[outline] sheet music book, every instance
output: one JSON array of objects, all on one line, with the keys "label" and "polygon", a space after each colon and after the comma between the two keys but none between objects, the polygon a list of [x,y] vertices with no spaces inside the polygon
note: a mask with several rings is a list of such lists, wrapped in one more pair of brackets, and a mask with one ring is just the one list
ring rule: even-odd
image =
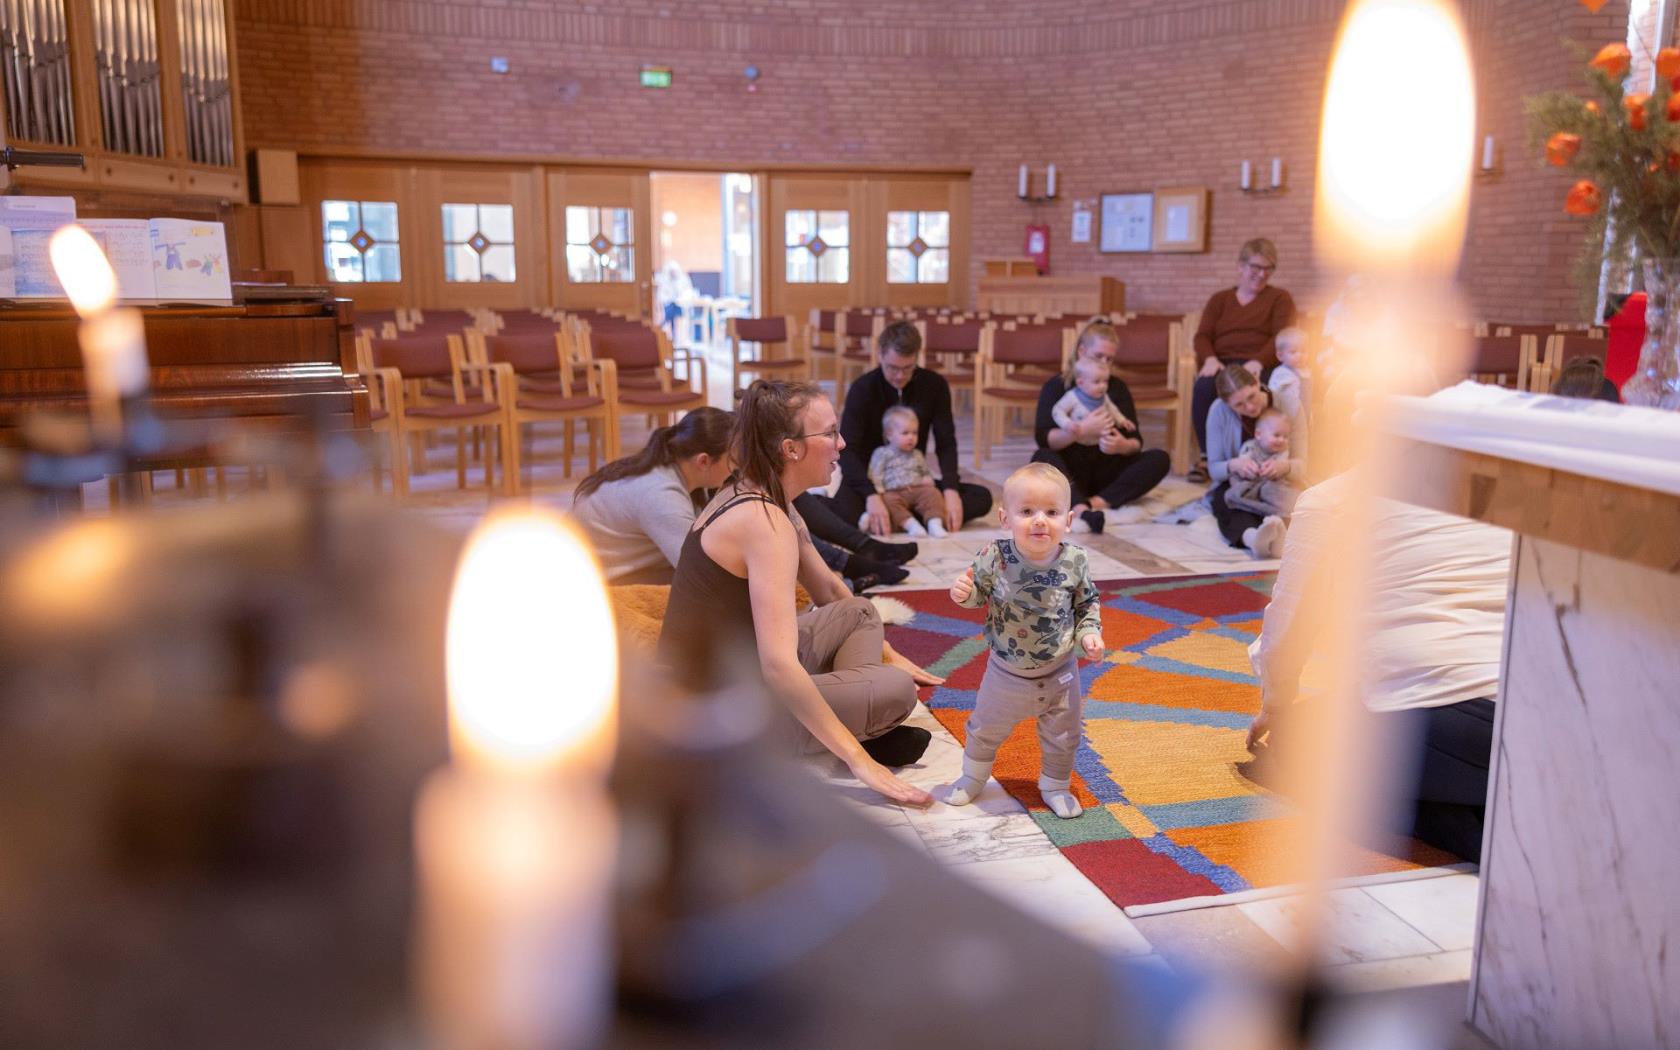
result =
[{"label": "sheet music book", "polygon": [[51,268],[47,245],[53,232],[61,226],[76,221],[76,205],[73,197],[19,196],[0,196],[0,224],[9,234],[12,269],[9,287],[0,279],[0,294],[18,298],[63,298],[65,294]]},{"label": "sheet music book", "polygon": [[102,247],[117,276],[119,300],[146,300],[158,298],[152,265],[151,221],[135,219],[83,219],[80,223]]}]

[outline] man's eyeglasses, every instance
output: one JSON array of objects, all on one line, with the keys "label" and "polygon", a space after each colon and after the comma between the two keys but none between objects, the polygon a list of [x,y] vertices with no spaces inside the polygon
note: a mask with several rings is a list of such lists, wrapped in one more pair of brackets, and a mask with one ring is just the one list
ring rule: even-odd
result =
[{"label": "man's eyeglasses", "polygon": [[1263,263],[1249,262],[1242,264],[1249,270],[1255,273],[1265,275],[1269,275],[1275,271],[1276,266]]},{"label": "man's eyeglasses", "polygon": [[840,428],[837,424],[836,426],[824,431],[813,433],[795,435],[795,439],[802,440],[806,440],[819,437],[834,440],[838,439],[840,432]]}]

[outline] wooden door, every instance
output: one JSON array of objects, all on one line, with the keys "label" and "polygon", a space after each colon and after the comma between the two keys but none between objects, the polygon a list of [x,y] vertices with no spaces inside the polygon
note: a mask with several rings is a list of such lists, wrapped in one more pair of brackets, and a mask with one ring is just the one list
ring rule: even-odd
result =
[{"label": "wooden door", "polygon": [[864,180],[858,177],[774,173],[770,177],[762,256],[765,260],[767,297],[765,315],[790,314],[803,326],[812,309],[836,310],[854,306],[879,305],[869,301],[870,278],[867,271],[873,257],[866,233],[867,194]]},{"label": "wooden door", "polygon": [[511,309],[536,307],[542,302],[548,258],[542,238],[547,224],[534,170],[502,167],[449,167],[419,169],[416,175],[416,204],[412,238],[417,248],[418,301],[411,305],[451,309],[475,308]]},{"label": "wooden door", "polygon": [[943,175],[907,176],[872,178],[868,185],[869,209],[865,216],[874,234],[876,261],[866,272],[875,282],[868,292],[873,303],[896,307],[966,306],[969,288],[969,183],[967,178]]},{"label": "wooden door", "polygon": [[[294,268],[294,279],[303,284],[312,280],[330,286],[335,295],[353,299],[359,308],[384,310],[417,305],[422,246],[412,170],[404,165],[308,159],[299,162],[301,213],[295,217],[296,226],[283,225],[275,231],[277,247],[301,261],[305,254],[312,259],[311,269]],[[280,233],[289,233],[281,248]],[[272,236],[264,229],[265,246]]]},{"label": "wooden door", "polygon": [[549,224],[550,291],[554,304],[564,309],[598,309],[646,317],[652,312],[652,233],[649,172],[644,169],[595,169],[591,170],[550,170],[546,178]]}]

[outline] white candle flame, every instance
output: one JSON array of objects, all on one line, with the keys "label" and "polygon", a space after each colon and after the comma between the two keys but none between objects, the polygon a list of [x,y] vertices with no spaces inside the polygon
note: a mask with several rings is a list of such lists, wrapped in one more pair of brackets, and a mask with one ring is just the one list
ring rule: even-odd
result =
[{"label": "white candle flame", "polygon": [[616,708],[618,658],[612,613],[598,565],[580,536],[555,513],[531,509],[493,513],[471,534],[459,565],[449,607],[446,650],[452,748],[461,762],[498,771],[534,774],[563,767],[604,771],[609,763]]},{"label": "white candle flame", "polygon": [[79,315],[85,318],[107,310],[116,299],[118,287],[115,273],[101,248],[86,229],[76,224],[69,224],[57,230],[49,241],[49,255],[55,274]]},{"label": "white candle flame", "polygon": [[[1315,232],[1319,251],[1347,269],[1389,269],[1415,266],[1441,273],[1455,267],[1462,240],[1474,146],[1474,88],[1461,22],[1453,6],[1443,0],[1357,0],[1343,23],[1328,80],[1321,135]],[[1418,75],[1419,61],[1428,61],[1428,75]]]}]

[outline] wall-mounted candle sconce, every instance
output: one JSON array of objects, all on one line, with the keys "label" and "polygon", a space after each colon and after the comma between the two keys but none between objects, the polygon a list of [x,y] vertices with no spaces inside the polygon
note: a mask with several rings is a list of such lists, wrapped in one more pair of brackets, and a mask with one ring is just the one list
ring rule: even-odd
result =
[{"label": "wall-mounted candle sconce", "polygon": [[1032,195],[1030,191],[1031,187],[1031,179],[1028,165],[1022,164],[1019,169],[1017,197],[1021,200],[1034,204],[1050,202],[1057,198],[1057,173],[1055,164],[1048,165],[1046,172],[1045,191],[1043,195]]},{"label": "wall-mounted candle sconce", "polygon": [[1476,175],[1480,178],[1496,177],[1501,173],[1498,163],[1495,136],[1488,135],[1483,138]]},{"label": "wall-mounted candle sconce", "polygon": [[1245,159],[1241,162],[1239,178],[1239,188],[1246,194],[1268,194],[1281,192],[1284,188],[1284,168],[1281,157],[1273,157],[1270,163],[1270,178],[1268,184],[1262,185],[1256,180],[1253,163]]}]

